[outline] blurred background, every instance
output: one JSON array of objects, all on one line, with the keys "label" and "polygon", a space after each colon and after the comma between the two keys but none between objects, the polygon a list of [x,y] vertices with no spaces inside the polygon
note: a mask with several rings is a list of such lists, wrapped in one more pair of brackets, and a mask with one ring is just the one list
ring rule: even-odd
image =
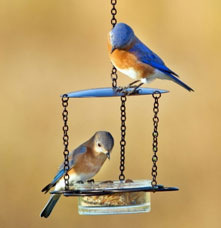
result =
[{"label": "blurred background", "polygon": [[[217,0],[172,0],[168,1],[140,0],[119,0],[117,6],[117,19],[132,26],[139,37],[145,43],[163,59],[170,68],[180,75],[181,79],[194,89],[195,93],[190,93],[172,82],[156,80],[148,86],[155,88],[168,89],[170,93],[163,95],[160,101],[158,183],[168,186],[177,186],[181,190],[177,192],[169,192],[152,194],[152,212],[145,214],[101,216],[78,216],[76,198],[62,198],[48,219],[40,218],[39,214],[48,199],[49,194],[45,195],[40,191],[54,176],[58,167],[63,160],[61,104],[60,95],[64,93],[84,89],[111,86],[110,72],[111,66],[108,56],[106,42],[107,34],[111,28],[110,1],[42,0],[0,0],[0,44],[1,110],[0,114],[1,122],[0,132],[1,156],[0,162],[1,176],[1,193],[0,228],[21,227],[37,228],[42,227],[121,227],[181,227],[202,227],[221,227],[220,216],[220,186],[221,173],[220,158],[221,99],[220,90],[221,78],[218,71],[221,58],[221,15],[221,2]],[[71,99],[69,103],[70,150],[75,148],[99,130],[108,130],[114,135],[115,145],[111,160],[106,163],[94,180],[118,179],[119,171],[120,109],[120,99],[116,98]],[[151,178],[152,112],[153,99],[150,95],[141,97],[129,97],[127,103],[127,118],[126,177],[134,179]],[[119,73],[118,85],[126,85],[132,80]]]}]

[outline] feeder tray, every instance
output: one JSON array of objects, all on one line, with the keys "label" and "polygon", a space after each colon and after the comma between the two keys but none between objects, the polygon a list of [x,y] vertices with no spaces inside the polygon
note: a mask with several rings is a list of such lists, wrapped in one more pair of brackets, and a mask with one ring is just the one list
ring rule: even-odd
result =
[{"label": "feeder tray", "polygon": [[55,194],[62,194],[67,197],[72,196],[78,196],[78,210],[79,214],[84,215],[93,215],[116,214],[123,214],[140,213],[149,212],[151,208],[150,192],[165,191],[175,191],[179,188],[171,187],[165,187],[162,185],[158,185],[152,188],[151,180],[126,180],[125,182],[119,181],[115,181],[93,182],[81,184],[74,184],[74,186],[70,186],[69,190],[63,191],[54,191],[50,193]]}]

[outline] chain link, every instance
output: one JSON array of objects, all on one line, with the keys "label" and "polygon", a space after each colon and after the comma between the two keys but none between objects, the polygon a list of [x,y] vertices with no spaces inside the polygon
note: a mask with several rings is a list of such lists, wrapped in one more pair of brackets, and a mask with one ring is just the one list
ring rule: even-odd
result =
[{"label": "chain link", "polygon": [[[126,120],[126,108],[125,104],[127,99],[126,94],[122,96],[121,97],[121,108],[120,106],[121,114],[121,133],[120,150],[121,148],[120,155],[120,171],[119,180],[124,182],[125,178],[124,172],[125,168],[125,150],[126,142],[125,138],[126,134],[126,124],[125,126]],[[112,9],[111,10],[112,19],[111,17],[111,23],[113,27],[114,28],[117,23],[116,14],[117,14],[116,3],[117,5],[117,0],[111,0]],[[118,77],[117,72],[117,70],[114,65],[112,68],[111,74],[112,84],[112,88],[117,88],[117,81]]]},{"label": "chain link", "polygon": [[112,18],[111,19],[111,23],[113,27],[117,24],[117,20],[115,16],[116,16],[117,12],[117,10],[115,6],[116,6],[117,2],[117,0],[111,0],[111,3],[112,7],[111,12]]},{"label": "chain link", "polygon": [[125,104],[127,99],[126,95],[122,96],[121,97],[121,108],[120,106],[121,114],[121,134],[120,149],[121,147],[120,156],[120,172],[119,179],[120,181],[124,181],[125,179],[124,171],[125,169],[125,150],[126,142],[125,138],[126,134],[126,106]]},{"label": "chain link", "polygon": [[111,74],[112,84],[112,88],[116,88],[117,86],[117,81],[118,77],[117,72],[117,70],[113,65]]},{"label": "chain link", "polygon": [[69,190],[69,176],[68,172],[69,168],[69,152],[68,148],[69,142],[68,130],[69,128],[67,124],[68,118],[68,113],[67,109],[68,103],[69,98],[67,94],[64,94],[62,97],[62,105],[64,109],[63,110],[62,115],[64,124],[63,127],[63,137],[64,153],[63,151],[64,157],[64,168],[65,174],[64,176],[65,190]]},{"label": "chain link", "polygon": [[153,121],[153,125],[154,127],[152,135],[153,137],[153,142],[152,147],[153,153],[152,160],[153,164],[152,169],[152,181],[151,183],[152,187],[156,187],[157,185],[157,179],[156,181],[157,175],[157,164],[158,158],[157,154],[158,150],[158,126],[159,120],[158,116],[159,108],[159,100],[161,96],[161,94],[159,91],[155,91],[152,95],[154,99],[154,103],[153,110],[154,114]]},{"label": "chain link", "polygon": [[[113,27],[114,28],[117,23],[117,20],[115,16],[116,16],[117,12],[117,10],[115,6],[116,6],[117,2],[117,0],[111,0],[112,9],[111,10],[112,19],[111,17],[111,23]],[[118,77],[117,72],[117,70],[113,65],[111,73],[112,84],[112,88],[117,88],[117,81]]]}]

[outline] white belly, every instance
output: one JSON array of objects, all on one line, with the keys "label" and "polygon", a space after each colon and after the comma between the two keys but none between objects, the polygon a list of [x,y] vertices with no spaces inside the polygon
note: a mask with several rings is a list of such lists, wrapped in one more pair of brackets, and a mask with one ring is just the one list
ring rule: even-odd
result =
[{"label": "white belly", "polygon": [[156,69],[155,69],[153,74],[148,76],[149,77],[143,78],[142,77],[141,82],[144,83],[149,83],[157,78],[160,79],[167,79],[167,80],[171,78],[162,72]]},{"label": "white belly", "polygon": [[[86,174],[82,173],[79,175],[73,174],[69,175],[69,185],[71,186],[75,185],[73,184],[79,181],[85,181],[90,179],[96,174]],[[64,179],[60,179],[62,180],[59,180],[55,187],[55,191],[60,190],[64,190],[65,188]]]},{"label": "white belly", "polygon": [[138,72],[133,69],[135,68],[130,67],[132,68],[124,69],[119,69],[117,68],[119,71],[133,79],[135,79],[139,78],[139,73]]},{"label": "white belly", "polygon": [[171,78],[169,77],[162,72],[156,69],[155,69],[153,74],[149,75],[148,74],[146,78],[141,78],[141,76],[139,72],[134,70],[134,68],[132,67],[126,69],[122,69],[118,68],[114,62],[113,60],[112,62],[113,64],[117,69],[118,70],[122,73],[126,75],[132,79],[136,80],[141,79],[139,80],[143,83],[149,83],[157,78],[162,79],[167,79],[167,80]]}]

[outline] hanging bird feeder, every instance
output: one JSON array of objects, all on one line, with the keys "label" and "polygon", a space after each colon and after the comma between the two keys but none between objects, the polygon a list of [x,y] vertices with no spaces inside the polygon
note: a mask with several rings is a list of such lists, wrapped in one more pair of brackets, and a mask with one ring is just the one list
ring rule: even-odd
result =
[{"label": "hanging bird feeder", "polygon": [[[64,157],[64,166],[65,174],[64,178],[65,184],[65,190],[61,191],[52,191],[51,194],[62,194],[67,197],[76,196],[79,198],[78,205],[79,214],[86,215],[120,214],[141,213],[150,211],[150,193],[152,192],[175,191],[179,189],[175,187],[165,187],[162,185],[157,184],[157,164],[158,158],[157,154],[158,150],[158,125],[159,119],[158,115],[159,109],[159,101],[161,94],[169,92],[165,90],[146,88],[140,88],[134,91],[134,88],[129,88],[119,91],[117,85],[117,69],[113,66],[111,74],[112,82],[112,88],[103,88],[84,90],[68,93],[62,95],[62,105],[64,109],[62,114],[64,123],[63,129]],[[69,168],[69,162],[68,158],[69,154],[68,146],[69,142],[68,131],[68,102],[70,98],[92,98],[94,97],[120,97],[121,101],[120,112],[121,110],[121,129],[120,152],[120,171],[119,180],[98,182],[90,181],[86,183],[75,183],[74,186],[70,185],[68,172]],[[150,95],[154,98],[153,113],[154,111],[153,124],[154,129],[152,134],[153,138],[152,148],[153,152],[152,160],[153,164],[151,174],[153,179],[149,180],[134,180],[126,179],[124,173],[125,168],[126,124],[126,102],[128,97],[133,96],[142,96],[145,95]],[[117,2],[116,0],[111,0],[112,7],[111,11],[112,15],[111,23],[114,27],[118,21],[115,18],[117,11],[115,7]]]},{"label": "hanging bird feeder", "polygon": [[[166,93],[169,91],[147,88],[139,88],[137,92],[133,94],[129,94],[134,88],[130,88],[123,92],[117,92],[115,88],[101,88],[97,89],[94,89],[78,91],[65,94],[62,97],[62,104],[64,108],[62,115],[64,123],[63,130],[64,134],[63,138],[64,146],[64,168],[66,172],[64,177],[65,183],[65,191],[53,191],[52,194],[62,194],[65,196],[79,196],[78,204],[79,214],[86,215],[118,214],[141,213],[150,211],[150,192],[169,191],[173,191],[178,190],[178,188],[172,187],[166,187],[157,184],[157,164],[158,158],[157,154],[158,150],[158,125],[159,119],[158,115],[159,109],[159,100],[162,93]],[[120,171],[119,180],[115,181],[108,181],[96,182],[90,181],[86,183],[77,183],[72,186],[69,185],[69,176],[67,172],[69,169],[69,164],[68,159],[69,153],[68,146],[69,142],[68,131],[68,112],[67,110],[69,98],[92,98],[95,97],[121,97],[121,130],[120,153]],[[134,96],[141,96],[144,95],[152,95],[154,99],[153,112],[154,110],[153,124],[154,128],[153,133],[153,155],[152,160],[153,164],[152,169],[152,180],[134,180],[126,179],[124,174],[125,166],[125,150],[126,142],[125,138],[126,134],[126,105],[127,97]]]}]

